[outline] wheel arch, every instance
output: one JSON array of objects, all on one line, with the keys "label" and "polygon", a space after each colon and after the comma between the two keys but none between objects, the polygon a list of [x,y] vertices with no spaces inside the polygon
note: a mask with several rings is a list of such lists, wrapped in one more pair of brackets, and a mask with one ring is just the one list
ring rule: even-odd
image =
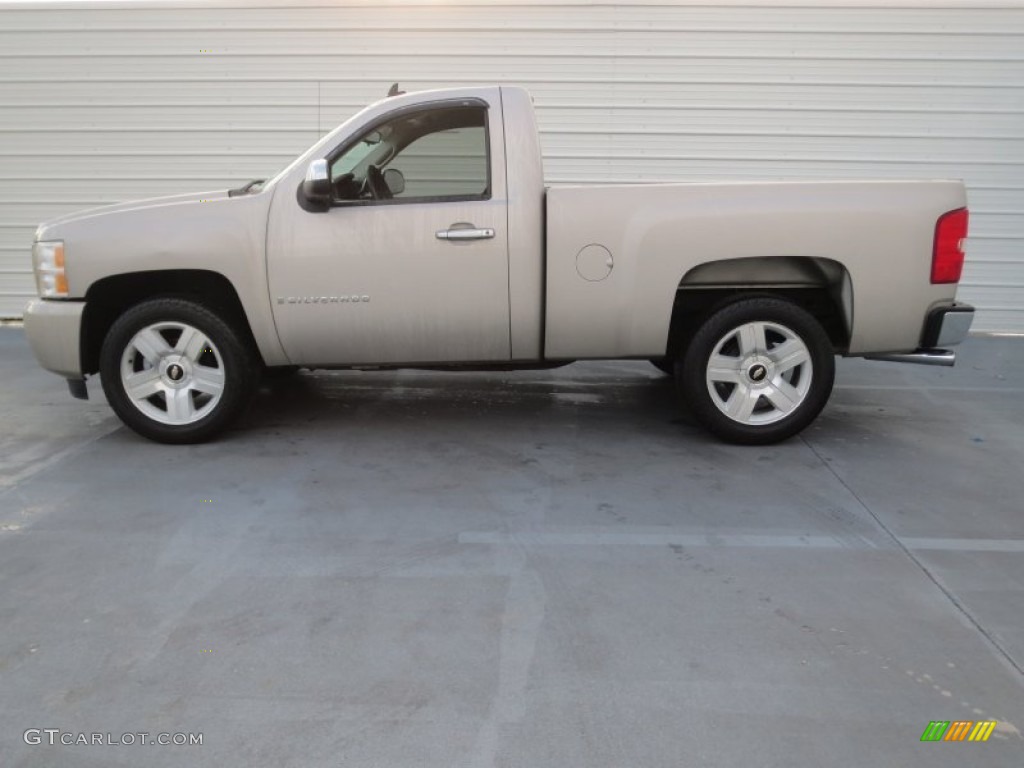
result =
[{"label": "wheel arch", "polygon": [[705,318],[730,303],[756,295],[771,296],[785,299],[805,309],[822,324],[837,354],[848,350],[853,326],[853,288],[849,273],[843,264],[831,258],[807,256],[756,256],[703,262],[689,269],[679,281],[675,294],[666,346],[667,352],[672,353],[684,348],[688,339]]},{"label": "wheel arch", "polygon": [[131,272],[112,275],[96,281],[87,289],[80,338],[80,350],[83,373],[92,374],[99,370],[99,356],[103,341],[115,320],[128,309],[144,301],[160,297],[177,297],[194,300],[221,314],[224,319],[234,325],[242,336],[250,345],[259,360],[261,356],[253,335],[249,321],[236,289],[224,275],[211,270],[188,269]]}]

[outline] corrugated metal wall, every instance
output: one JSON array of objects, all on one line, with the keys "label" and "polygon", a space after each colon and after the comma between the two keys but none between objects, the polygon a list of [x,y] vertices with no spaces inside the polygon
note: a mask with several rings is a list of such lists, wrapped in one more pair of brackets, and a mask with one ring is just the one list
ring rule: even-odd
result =
[{"label": "corrugated metal wall", "polygon": [[270,174],[397,79],[407,89],[496,82],[526,85],[535,95],[550,182],[665,180],[960,177],[967,180],[974,221],[962,297],[981,306],[977,329],[1024,331],[1024,3],[828,3],[554,2],[274,2],[0,4],[0,315],[16,317],[33,290],[27,253],[36,222],[70,210],[143,196],[219,187]]}]

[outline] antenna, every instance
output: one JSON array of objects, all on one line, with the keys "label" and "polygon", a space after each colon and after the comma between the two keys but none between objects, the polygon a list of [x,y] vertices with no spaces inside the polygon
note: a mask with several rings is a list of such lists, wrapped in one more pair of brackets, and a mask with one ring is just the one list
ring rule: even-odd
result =
[{"label": "antenna", "polygon": [[399,84],[396,82],[391,85],[391,86],[387,94],[388,97],[392,97],[406,93],[405,91],[399,89]]}]

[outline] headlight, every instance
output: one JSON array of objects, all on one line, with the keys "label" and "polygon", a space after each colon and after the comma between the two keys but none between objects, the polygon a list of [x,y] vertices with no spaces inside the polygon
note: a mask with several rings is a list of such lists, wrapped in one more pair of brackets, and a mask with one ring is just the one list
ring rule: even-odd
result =
[{"label": "headlight", "polygon": [[68,286],[65,272],[64,241],[41,241],[33,243],[33,262],[36,282],[39,295],[44,298],[64,298],[68,296]]}]

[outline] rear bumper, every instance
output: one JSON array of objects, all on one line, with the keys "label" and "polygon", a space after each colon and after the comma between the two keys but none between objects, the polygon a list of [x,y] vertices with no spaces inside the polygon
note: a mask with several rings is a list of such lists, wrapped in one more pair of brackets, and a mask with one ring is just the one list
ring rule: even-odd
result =
[{"label": "rear bumper", "polygon": [[80,340],[81,323],[85,302],[78,301],[37,299],[30,302],[25,311],[23,321],[26,335],[35,356],[42,367],[70,379],[79,379],[83,377],[81,367]]},{"label": "rear bumper", "polygon": [[967,338],[974,316],[974,309],[971,305],[956,303],[932,309],[926,320],[921,340],[922,347],[910,352],[874,354],[866,355],[866,359],[942,366],[954,366],[956,357],[955,352],[944,347],[958,345]]}]

